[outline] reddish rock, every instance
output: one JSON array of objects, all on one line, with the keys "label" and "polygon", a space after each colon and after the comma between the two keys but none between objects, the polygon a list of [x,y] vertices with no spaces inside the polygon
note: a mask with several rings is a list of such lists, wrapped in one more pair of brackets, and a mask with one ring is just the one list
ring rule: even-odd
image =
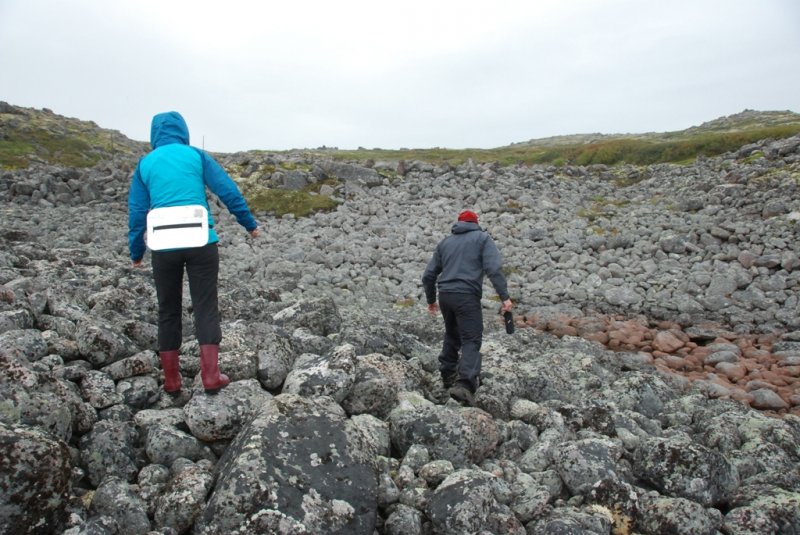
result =
[{"label": "reddish rock", "polygon": [[596,317],[588,317],[586,318],[580,318],[573,321],[572,325],[578,330],[579,336],[585,337],[589,335],[604,332],[608,329],[608,323],[605,319]]},{"label": "reddish rock", "polygon": [[786,377],[794,377],[792,378],[800,377],[800,366],[785,366],[775,365],[772,370],[777,373]]},{"label": "reddish rock", "polygon": [[787,382],[785,381],[784,377],[774,372],[767,370],[761,372],[761,379],[777,387],[782,387],[787,386]]},{"label": "reddish rock", "polygon": [[532,315],[527,317],[527,321],[526,322],[530,327],[535,328],[541,330],[546,330],[547,324],[547,320],[537,315]]},{"label": "reddish rock", "polygon": [[664,364],[673,370],[682,371],[689,369],[692,367],[690,363],[687,363],[685,359],[678,356],[672,355],[664,355],[661,359]]},{"label": "reddish rock", "polygon": [[746,367],[739,363],[735,363],[720,362],[715,366],[716,370],[733,382],[737,382],[747,375],[747,371]]},{"label": "reddish rock", "polygon": [[740,388],[731,388],[731,398],[746,404],[749,405],[753,402],[753,395],[745,391]]},{"label": "reddish rock", "polygon": [[682,347],[683,347],[685,342],[678,337],[673,331],[660,331],[655,336],[652,343],[654,349],[667,353],[673,353]]},{"label": "reddish rock", "polygon": [[691,352],[691,356],[698,358],[701,363],[707,356],[714,352],[713,348],[709,348],[708,346],[699,346]]},{"label": "reddish rock", "polygon": [[568,336],[577,336],[578,332],[575,328],[568,324],[557,320],[552,320],[547,323],[547,329],[555,335],[559,337]]},{"label": "reddish rock", "polygon": [[[669,376],[671,381],[698,382],[709,397],[728,397],[765,411],[791,412],[800,416],[800,366],[795,362],[785,362],[778,359],[771,353],[772,346],[781,339],[780,335],[770,334],[747,336],[740,335],[714,324],[692,326],[685,331],[678,325],[667,320],[649,324],[646,318],[639,316],[635,317],[594,315],[572,318],[562,315],[548,315],[544,318],[533,315],[519,318],[518,326],[528,326],[543,331],[549,331],[558,336],[580,336],[588,340],[600,343],[612,350],[634,351],[648,355],[659,372]],[[726,350],[734,355],[725,355]]]},{"label": "reddish rock", "polygon": [[593,333],[588,333],[580,336],[586,339],[592,341],[598,342],[605,345],[609,342],[609,335],[605,332],[597,332]]},{"label": "reddish rock", "polygon": [[7,303],[13,303],[15,299],[15,293],[11,289],[4,286],[0,286],[0,301]]},{"label": "reddish rock", "polygon": [[748,358],[740,358],[739,364],[743,365],[747,369],[748,373],[752,373],[753,371],[761,368],[760,364],[756,361],[752,359]]}]

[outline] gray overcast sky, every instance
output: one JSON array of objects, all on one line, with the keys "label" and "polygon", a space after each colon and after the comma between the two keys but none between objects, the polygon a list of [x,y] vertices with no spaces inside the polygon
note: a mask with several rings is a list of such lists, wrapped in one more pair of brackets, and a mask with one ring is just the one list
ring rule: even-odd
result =
[{"label": "gray overcast sky", "polygon": [[138,140],[149,140],[150,117],[161,111],[178,110],[187,118],[194,145],[221,152],[255,149],[311,148],[321,146],[384,148],[418,147],[489,148],[546,136],[592,132],[613,133],[679,130],[746,109],[800,111],[800,2],[796,0],[500,0],[308,1],[265,2],[233,0],[0,0],[0,100],[25,107],[48,108],[59,114],[89,120]]}]

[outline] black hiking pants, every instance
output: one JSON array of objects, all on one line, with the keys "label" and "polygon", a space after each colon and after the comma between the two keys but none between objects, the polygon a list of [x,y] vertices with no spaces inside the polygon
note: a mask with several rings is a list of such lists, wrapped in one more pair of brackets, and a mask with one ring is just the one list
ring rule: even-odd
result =
[{"label": "black hiking pants", "polygon": [[[481,357],[480,350],[482,342],[483,323],[480,297],[474,294],[460,293],[440,293],[438,297],[440,310],[444,320],[445,332],[442,351],[439,357],[439,369],[443,376],[457,372],[457,381],[462,382],[469,386],[474,393],[477,388],[481,367]],[[462,355],[459,360],[459,349]]]},{"label": "black hiking pants", "polygon": [[182,342],[182,297],[184,268],[188,276],[195,326],[195,333],[199,344],[220,344],[221,334],[217,287],[219,267],[219,255],[217,242],[200,247],[168,251],[152,251],[152,267],[158,302],[158,351],[179,350]]}]

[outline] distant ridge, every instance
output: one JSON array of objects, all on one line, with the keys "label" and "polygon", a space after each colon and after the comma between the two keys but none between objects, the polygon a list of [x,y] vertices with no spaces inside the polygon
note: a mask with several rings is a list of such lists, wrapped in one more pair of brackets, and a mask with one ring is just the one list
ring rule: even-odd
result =
[{"label": "distant ridge", "polygon": [[684,139],[704,133],[735,133],[758,129],[800,125],[800,114],[788,110],[784,111],[759,111],[747,109],[741,112],[707,121],[698,126],[693,126],[680,131],[636,133],[619,133],[615,134],[601,133],[587,133],[555,136],[532,139],[527,141],[512,143],[509,147],[530,146],[550,146],[584,144],[588,144],[621,139],[638,139],[650,141]]},{"label": "distant ridge", "polygon": [[[641,164],[688,161],[699,155],[714,156],[766,138],[783,138],[800,134],[800,114],[790,111],[759,111],[746,109],[742,112],[708,121],[681,131],[615,134],[591,133],[556,136],[530,140],[492,149],[449,149],[443,148],[391,150],[375,149],[346,150],[326,149],[290,151],[312,153],[340,160],[419,160],[434,163],[458,164],[470,160],[477,162],[497,162],[502,165],[525,164],[577,165],[630,163]],[[102,161],[125,159],[134,161],[149,150],[149,143],[130,139],[118,131],[100,127],[93,121],[61,116],[46,108],[42,109],[19,107],[0,101],[0,169],[23,168],[35,163],[81,167],[91,167]]]},{"label": "distant ridge", "polygon": [[0,100],[0,168],[15,168],[26,167],[33,163],[40,163],[62,165],[72,167],[90,167],[101,161],[122,158],[135,158],[147,151],[150,144],[132,140],[116,130],[102,128],[94,122],[58,115],[48,108],[39,109],[14,106]]}]

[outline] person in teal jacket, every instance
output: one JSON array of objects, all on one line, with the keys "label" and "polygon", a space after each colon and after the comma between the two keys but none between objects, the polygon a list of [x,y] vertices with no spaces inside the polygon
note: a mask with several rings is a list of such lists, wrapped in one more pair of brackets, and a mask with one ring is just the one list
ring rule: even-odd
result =
[{"label": "person in teal jacket", "polygon": [[[135,267],[140,266],[146,249],[145,238],[148,214],[152,209],[197,205],[207,208],[206,188],[216,195],[253,238],[258,237],[258,226],[237,186],[219,164],[206,152],[189,145],[189,131],[185,121],[177,111],[156,114],[152,119],[150,141],[153,150],[141,159],[131,179],[128,201],[129,215],[128,241],[131,259]],[[179,364],[179,353],[182,341],[182,292],[184,270],[188,278],[195,322],[195,333],[200,345],[201,376],[205,392],[214,394],[229,383],[229,378],[220,372],[218,364],[219,345],[222,339],[217,292],[219,266],[218,237],[209,211],[207,244],[200,246],[151,251],[151,259],[158,302],[158,352],[165,378],[163,390],[172,395],[178,395],[182,385]]]}]

